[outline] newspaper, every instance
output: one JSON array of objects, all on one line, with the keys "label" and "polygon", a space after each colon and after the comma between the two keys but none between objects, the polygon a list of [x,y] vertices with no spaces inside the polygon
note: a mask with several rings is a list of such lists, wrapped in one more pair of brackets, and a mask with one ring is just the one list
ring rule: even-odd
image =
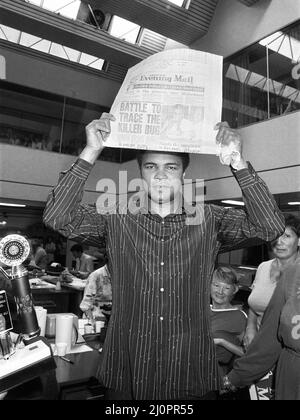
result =
[{"label": "newspaper", "polygon": [[217,154],[215,125],[221,121],[222,97],[222,57],[204,52],[184,48],[182,49],[168,50],[153,55],[130,69],[115,99],[110,112],[116,117],[116,121],[111,123],[111,134],[106,144],[109,147],[113,147],[194,153]]}]

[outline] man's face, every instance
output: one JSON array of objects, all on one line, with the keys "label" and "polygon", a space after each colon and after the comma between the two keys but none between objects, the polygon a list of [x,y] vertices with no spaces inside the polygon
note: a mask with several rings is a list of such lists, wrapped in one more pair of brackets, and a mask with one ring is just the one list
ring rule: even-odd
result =
[{"label": "man's face", "polygon": [[182,159],[178,156],[171,154],[167,154],[156,152],[144,153],[141,166],[141,175],[147,186],[148,194],[152,201],[158,204],[164,204],[173,202],[175,198],[179,198],[182,192],[183,174],[183,170]]}]

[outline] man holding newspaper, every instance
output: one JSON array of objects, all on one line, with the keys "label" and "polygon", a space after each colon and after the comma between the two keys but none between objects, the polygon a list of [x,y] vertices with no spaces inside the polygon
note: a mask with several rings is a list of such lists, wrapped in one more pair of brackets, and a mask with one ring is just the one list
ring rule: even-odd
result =
[{"label": "man holding newspaper", "polygon": [[182,187],[185,171],[189,163],[189,154],[164,150],[140,150],[137,155],[144,191],[132,200],[107,208],[85,205],[81,203],[85,182],[97,159],[109,142],[112,128],[119,116],[104,113],[99,120],[92,121],[86,128],[86,146],[77,160],[68,171],[63,173],[58,184],[49,195],[44,214],[44,223],[72,240],[95,246],[102,246],[105,240],[111,276],[113,303],[103,353],[103,361],[98,373],[107,390],[106,398],[117,400],[177,400],[212,399],[220,385],[215,349],[210,329],[209,302],[211,277],[218,252],[245,243],[246,239],[254,238],[269,241],[280,235],[285,227],[282,216],[264,182],[259,178],[250,164],[245,161],[242,152],[242,138],[224,122],[216,126],[217,134],[216,138],[221,151],[221,161],[230,166],[243,194],[246,211],[202,204],[186,205],[182,197]]}]

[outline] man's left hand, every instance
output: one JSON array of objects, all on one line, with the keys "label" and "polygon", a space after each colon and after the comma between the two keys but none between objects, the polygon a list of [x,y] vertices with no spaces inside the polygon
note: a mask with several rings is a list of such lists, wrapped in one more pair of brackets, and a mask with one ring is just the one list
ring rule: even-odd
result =
[{"label": "man's left hand", "polygon": [[226,165],[231,166],[236,170],[247,168],[247,164],[243,157],[242,152],[242,140],[241,136],[237,130],[230,128],[227,122],[222,122],[217,124],[215,128],[218,132],[216,137],[216,141],[219,146],[220,150],[219,157],[222,164]]}]

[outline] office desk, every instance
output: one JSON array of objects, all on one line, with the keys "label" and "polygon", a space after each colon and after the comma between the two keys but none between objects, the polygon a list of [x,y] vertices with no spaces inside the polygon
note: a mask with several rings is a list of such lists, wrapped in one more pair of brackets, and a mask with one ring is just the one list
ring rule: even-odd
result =
[{"label": "office desk", "polygon": [[91,352],[79,353],[66,355],[67,358],[75,363],[71,364],[58,357],[54,357],[57,365],[56,377],[58,388],[58,399],[63,400],[74,400],[99,399],[103,399],[104,395],[104,388],[100,382],[96,379],[96,375],[102,360],[102,355],[96,349]]},{"label": "office desk", "polygon": [[32,295],[33,295],[34,305],[44,307],[48,313],[61,313],[68,312],[73,313],[80,317],[82,316],[82,312],[79,307],[83,296],[85,284],[82,282],[74,280],[74,284],[70,283],[61,283],[61,290],[56,290],[56,283],[59,277],[55,276],[43,276],[39,279],[30,279]]},{"label": "office desk", "polygon": [[10,400],[76,400],[99,399],[103,399],[105,388],[101,385],[96,378],[97,371],[102,361],[102,354],[97,350],[81,353],[67,354],[66,357],[74,362],[74,364],[69,363],[56,356],[54,357],[57,368],[47,372],[39,377],[9,391],[5,399]]},{"label": "office desk", "polygon": [[61,289],[60,291],[54,290],[56,289],[38,288],[32,287],[31,289],[33,297],[34,305],[37,306],[41,306],[47,309],[47,313],[52,313],[73,312],[69,309],[72,302],[73,295],[76,295],[76,292],[71,290]]}]

